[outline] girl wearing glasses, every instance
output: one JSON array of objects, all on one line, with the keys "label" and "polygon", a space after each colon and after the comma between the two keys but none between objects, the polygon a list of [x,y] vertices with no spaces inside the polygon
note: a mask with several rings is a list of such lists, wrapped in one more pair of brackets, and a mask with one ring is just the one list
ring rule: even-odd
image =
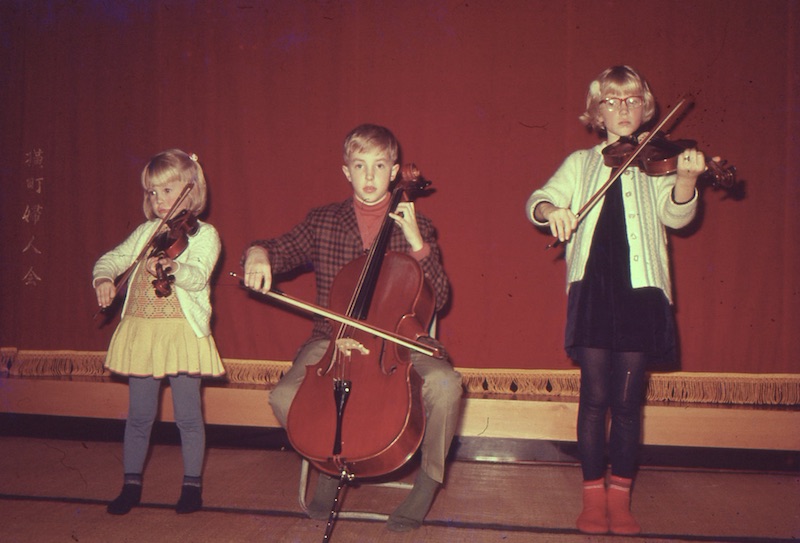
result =
[{"label": "girl wearing glasses", "polygon": [[[579,229],[576,214],[613,173],[604,163],[602,149],[625,136],[631,136],[655,115],[655,98],[643,77],[630,66],[614,66],[602,72],[589,86],[585,112],[578,118],[606,139],[592,148],[571,153],[543,187],[533,192],[526,203],[526,216],[535,225],[548,230],[566,245],[566,265],[568,302],[565,347],[568,356],[580,366],[581,373],[577,436],[583,476],[583,509],[576,522],[579,530],[586,533],[638,534],[641,528],[630,511],[630,491],[635,472],[646,371],[654,363],[670,363],[676,361],[676,339],[667,248],[666,228],[679,229],[689,224],[696,214],[698,195],[695,187],[697,178],[706,168],[703,154],[694,149],[684,151],[676,174],[651,178],[634,166],[628,168],[597,204],[582,217]],[[606,412],[611,411],[610,435],[606,444]],[[610,474],[606,483],[606,466],[610,462]]]}]

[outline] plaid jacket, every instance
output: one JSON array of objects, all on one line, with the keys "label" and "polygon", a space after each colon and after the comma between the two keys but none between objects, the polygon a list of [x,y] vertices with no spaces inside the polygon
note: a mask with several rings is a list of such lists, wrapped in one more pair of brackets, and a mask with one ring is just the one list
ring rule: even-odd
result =
[{"label": "plaid jacket", "polygon": [[[329,204],[311,210],[303,221],[285,234],[277,238],[256,241],[251,244],[264,247],[268,252],[273,275],[278,275],[304,268],[315,271],[317,295],[316,304],[323,307],[329,307],[331,287],[335,277],[344,266],[365,253],[356,218],[352,197],[342,202]],[[435,229],[429,218],[417,213],[417,219],[422,237],[430,246],[430,254],[419,262],[426,278],[436,295],[435,308],[440,311],[449,297],[449,282],[443,268],[440,249],[437,242]],[[411,249],[400,228],[395,227],[392,232],[389,247],[390,251],[410,253]],[[331,338],[333,333],[330,323],[321,317],[315,317],[311,340],[322,338]]]}]

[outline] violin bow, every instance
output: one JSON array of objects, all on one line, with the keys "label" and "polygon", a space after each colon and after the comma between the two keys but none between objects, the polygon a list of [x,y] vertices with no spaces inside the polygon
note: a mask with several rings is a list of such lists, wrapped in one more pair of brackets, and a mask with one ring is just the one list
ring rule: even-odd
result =
[{"label": "violin bow", "polygon": [[[439,349],[409,339],[394,333],[332,311],[314,304],[308,303],[274,289],[262,294],[263,295],[303,310],[360,330],[426,355],[432,357],[443,358]],[[229,272],[229,276],[239,278],[239,275],[234,272]]]},{"label": "violin bow", "polygon": [[[643,140],[639,142],[637,146],[628,158],[610,177],[599,190],[592,195],[576,214],[576,228],[585,216],[597,203],[605,194],[609,190],[611,186],[636,159],[646,146],[677,113],[687,101],[686,96],[680,100],[669,114],[664,117],[653,130],[651,130]],[[555,248],[561,243],[557,238],[554,242],[546,246],[546,249]]]}]

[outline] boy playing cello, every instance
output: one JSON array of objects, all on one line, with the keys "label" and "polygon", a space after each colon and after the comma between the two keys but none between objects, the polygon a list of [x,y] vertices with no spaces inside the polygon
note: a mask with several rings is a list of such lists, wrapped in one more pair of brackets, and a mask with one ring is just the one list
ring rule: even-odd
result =
[{"label": "boy playing cello", "polygon": [[[399,145],[393,134],[385,127],[367,124],[356,127],[345,139],[343,172],[354,193],[343,201],[312,209],[303,221],[281,237],[253,242],[244,255],[244,285],[263,294],[270,290],[274,275],[286,273],[312,262],[317,286],[317,305],[329,308],[331,287],[335,277],[345,265],[359,257],[372,245],[390,206],[390,184],[399,171],[398,156]],[[444,478],[445,459],[457,426],[461,393],[461,377],[446,358],[439,359],[412,351],[410,358],[412,365],[423,380],[422,392],[426,419],[426,430],[421,443],[422,461],[412,491],[403,503],[390,515],[387,526],[391,531],[406,531],[420,527]],[[407,253],[418,262],[435,295],[435,308],[438,312],[446,303],[449,293],[449,284],[443,268],[435,230],[430,220],[416,212],[413,202],[400,202],[391,217],[395,222],[388,248],[392,251]],[[306,366],[317,364],[328,349],[333,332],[330,322],[316,316],[311,337],[301,346],[290,369],[270,394],[270,405],[278,419],[285,428],[290,406],[306,374]],[[325,519],[333,506],[338,480],[321,473],[315,495],[307,510],[312,518]]]}]

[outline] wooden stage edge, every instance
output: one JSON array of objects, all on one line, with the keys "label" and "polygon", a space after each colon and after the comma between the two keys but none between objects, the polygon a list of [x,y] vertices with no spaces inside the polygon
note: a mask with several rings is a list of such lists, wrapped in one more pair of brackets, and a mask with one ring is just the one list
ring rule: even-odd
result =
[{"label": "wooden stage edge", "polygon": [[[785,407],[723,406],[674,403],[649,403],[644,407],[643,444],[648,445],[788,451],[800,451],[800,410],[795,406]],[[506,438],[574,442],[577,413],[576,398],[558,399],[508,394],[483,394],[467,393],[462,401],[462,412],[458,436],[485,438]],[[87,378],[56,379],[39,377],[0,376],[0,413],[7,413],[112,419],[125,419],[127,411],[127,385],[124,381]],[[206,423],[216,425],[259,427],[278,427],[268,403],[269,387],[225,386],[210,385],[202,388]],[[159,420],[167,422],[174,421],[169,387],[164,387]]]}]

